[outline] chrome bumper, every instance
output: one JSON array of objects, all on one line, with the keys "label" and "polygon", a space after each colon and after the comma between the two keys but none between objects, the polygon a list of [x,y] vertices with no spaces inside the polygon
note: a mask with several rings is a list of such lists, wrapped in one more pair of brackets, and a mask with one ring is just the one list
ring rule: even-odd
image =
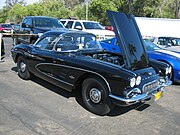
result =
[{"label": "chrome bumper", "polygon": [[110,93],[109,96],[113,101],[116,105],[125,106],[131,105],[139,102],[145,102],[151,100],[155,100],[155,95],[159,92],[164,92],[164,88],[167,86],[171,85],[172,83],[172,81],[168,79],[166,82],[160,85],[156,88],[154,89],[149,93],[144,94],[140,94],[134,97],[130,98],[124,98],[114,95]]}]

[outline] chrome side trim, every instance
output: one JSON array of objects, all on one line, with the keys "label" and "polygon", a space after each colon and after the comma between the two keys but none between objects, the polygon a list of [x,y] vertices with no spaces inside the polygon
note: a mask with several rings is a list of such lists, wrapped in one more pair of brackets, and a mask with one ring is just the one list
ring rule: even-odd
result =
[{"label": "chrome side trim", "polygon": [[142,100],[144,100],[149,96],[146,94],[142,94],[132,98],[128,99],[122,98],[118,96],[112,95],[110,92],[109,96],[114,99],[125,102],[129,104],[131,103],[133,103],[131,104],[136,103]]},{"label": "chrome side trim", "polygon": [[[109,84],[107,80],[100,74],[93,71],[88,70],[80,68],[70,66],[64,65],[55,64],[51,63],[45,63],[41,64],[42,63],[38,64],[34,67],[40,72],[41,72],[37,67],[37,66],[42,65],[54,65],[62,67],[70,68],[83,71],[95,74],[102,78],[105,82],[106,83],[109,90],[111,93],[111,89]],[[68,83],[67,81],[66,83]],[[72,83],[71,85],[73,85]],[[46,75],[46,74],[45,73],[45,75]],[[51,76],[50,75],[50,77],[51,77]]]},{"label": "chrome side trim", "polygon": [[61,82],[71,86],[73,87],[74,85],[70,83],[64,81],[56,78],[51,75],[45,73],[41,71],[37,68],[37,64],[35,67],[38,71],[47,76]]}]

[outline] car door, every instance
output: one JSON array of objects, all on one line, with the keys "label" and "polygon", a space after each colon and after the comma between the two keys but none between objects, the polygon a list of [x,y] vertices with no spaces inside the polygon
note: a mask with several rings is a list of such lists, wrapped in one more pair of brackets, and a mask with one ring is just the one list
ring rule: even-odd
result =
[{"label": "car door", "polygon": [[34,45],[33,50],[32,48],[31,52],[28,57],[28,64],[30,68],[32,73],[33,73],[37,76],[51,82],[52,80],[53,82],[53,64],[54,54],[55,52],[53,51],[54,43],[56,42],[57,38],[56,36],[51,36],[51,35],[43,38],[36,43]]}]

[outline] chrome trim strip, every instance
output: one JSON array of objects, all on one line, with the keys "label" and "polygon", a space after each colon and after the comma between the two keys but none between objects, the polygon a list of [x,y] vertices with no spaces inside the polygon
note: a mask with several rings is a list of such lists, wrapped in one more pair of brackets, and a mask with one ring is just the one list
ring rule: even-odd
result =
[{"label": "chrome trim strip", "polygon": [[144,99],[149,95],[146,94],[142,94],[132,98],[128,99],[122,98],[118,96],[112,95],[110,92],[109,96],[114,99],[128,103],[132,103],[137,102]]},{"label": "chrome trim strip", "polygon": [[56,78],[52,76],[41,71],[36,67],[39,65],[36,65],[35,68],[40,72],[45,75],[54,79],[61,82],[71,86],[73,87],[74,85],[70,83],[64,81]]},{"label": "chrome trim strip", "polygon": [[169,79],[168,78],[165,84],[163,84],[164,87],[169,86],[172,84],[172,81]]},{"label": "chrome trim strip", "polygon": [[109,84],[107,80],[101,75],[100,74],[93,71],[88,70],[80,68],[70,66],[64,65],[55,64],[51,63],[45,63],[41,64],[42,63],[38,64],[35,66],[36,69],[41,72],[37,67],[37,66],[42,65],[54,65],[62,67],[71,68],[78,70],[79,70],[91,73],[95,74],[99,76],[104,80],[107,85],[110,92],[111,92],[111,89]]},{"label": "chrome trim strip", "polygon": [[156,91],[155,91],[150,94],[141,94],[135,97],[128,99],[117,96],[110,93],[109,96],[110,97],[116,100],[124,102],[128,105],[134,104],[141,101],[146,101],[147,99],[151,100],[150,99],[154,98],[155,94],[158,92],[162,91],[163,92],[164,91],[164,87],[163,86],[159,86]]},{"label": "chrome trim strip", "polygon": [[[150,82],[149,82],[144,85],[143,85],[142,89],[144,93],[144,87],[153,83],[157,82],[159,80],[155,80]],[[156,89],[158,87],[157,85]]]}]

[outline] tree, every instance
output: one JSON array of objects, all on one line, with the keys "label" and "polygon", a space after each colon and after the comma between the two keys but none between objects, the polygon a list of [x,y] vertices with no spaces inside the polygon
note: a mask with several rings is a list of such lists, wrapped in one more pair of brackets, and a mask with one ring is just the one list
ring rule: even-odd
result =
[{"label": "tree", "polygon": [[92,0],[92,1],[89,6],[89,16],[90,14],[89,18],[93,20],[98,21],[104,25],[109,25],[109,21],[108,21],[106,13],[106,10],[110,10],[117,11],[117,9],[112,1],[106,0]]},{"label": "tree", "polygon": [[80,3],[79,5],[77,5],[72,9],[71,14],[72,16],[77,18],[80,19],[85,20],[86,16],[86,8],[83,4],[83,7]]},{"label": "tree", "polygon": [[81,0],[64,0],[65,4],[65,7],[70,9],[75,7],[75,6],[80,4],[81,2]]},{"label": "tree", "polygon": [[180,1],[179,0],[175,0],[175,15],[177,19],[180,19]]},{"label": "tree", "polygon": [[43,5],[44,11],[44,15],[45,15],[58,18],[64,18],[69,16],[70,15],[70,11],[67,7],[66,9],[64,3],[59,0],[47,0],[49,1],[45,0],[47,1],[42,3]]},{"label": "tree", "polygon": [[28,11],[26,7],[27,6],[23,6],[19,4],[15,4],[17,5],[14,5],[10,11],[8,13],[8,17],[9,21],[18,22],[20,22],[24,17],[28,15]]}]

